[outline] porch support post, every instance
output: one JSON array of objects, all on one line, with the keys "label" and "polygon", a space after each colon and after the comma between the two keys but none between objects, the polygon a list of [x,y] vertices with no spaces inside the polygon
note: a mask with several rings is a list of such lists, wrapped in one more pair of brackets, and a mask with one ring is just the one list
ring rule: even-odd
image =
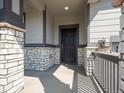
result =
[{"label": "porch support post", "polygon": [[[24,74],[24,53],[23,48],[24,36],[23,36],[25,29],[24,31],[24,27],[22,19],[22,11],[23,13],[21,6],[22,8],[22,1],[24,0],[3,0],[3,6],[0,10],[0,93],[16,93],[23,89],[24,82],[23,78]],[[15,6],[15,4],[19,5],[20,6]]]},{"label": "porch support post", "polygon": [[46,5],[45,8],[43,11],[43,45],[46,46],[46,19],[47,21],[46,16]]},{"label": "porch support post", "polygon": [[120,18],[121,28],[122,29],[120,33],[120,42],[119,49],[120,55],[120,59],[119,66],[120,64],[119,73],[119,93],[124,93],[124,1],[122,4],[122,14]]}]

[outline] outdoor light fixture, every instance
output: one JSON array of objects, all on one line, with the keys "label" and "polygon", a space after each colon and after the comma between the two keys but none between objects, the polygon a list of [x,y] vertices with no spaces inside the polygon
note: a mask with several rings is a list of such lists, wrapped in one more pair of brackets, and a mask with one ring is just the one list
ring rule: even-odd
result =
[{"label": "outdoor light fixture", "polygon": [[66,5],[65,10],[68,10],[70,8],[67,6]]}]

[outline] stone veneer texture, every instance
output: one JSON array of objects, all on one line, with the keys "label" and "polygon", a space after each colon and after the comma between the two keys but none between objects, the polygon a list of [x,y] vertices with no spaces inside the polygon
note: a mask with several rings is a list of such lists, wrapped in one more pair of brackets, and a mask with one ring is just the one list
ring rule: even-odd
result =
[{"label": "stone veneer texture", "polygon": [[24,66],[23,62],[24,64],[24,58],[23,53],[24,55],[23,48],[23,32],[20,32],[12,29],[6,28],[0,28],[0,93],[15,93],[19,91],[23,88],[24,82],[23,78],[24,74],[24,69],[23,64]]},{"label": "stone veneer texture", "polygon": [[119,62],[120,66],[120,89],[119,93],[124,93],[124,2],[122,5],[122,14],[120,18],[121,23],[120,21],[121,25],[121,29],[122,29],[120,33],[120,39],[121,41],[119,46],[119,50],[121,54],[123,60]]},{"label": "stone veneer texture", "polygon": [[25,47],[25,69],[28,70],[32,70],[43,71],[48,70],[51,66],[55,64],[56,63],[57,64],[61,63],[58,61],[60,60],[59,57],[59,49],[55,48],[47,47]]},{"label": "stone veneer texture", "polygon": [[[49,68],[55,64],[60,64],[60,48],[44,47],[25,47],[25,68],[26,70],[30,70],[45,71],[49,69]],[[84,48],[78,48],[78,65],[84,65]]]},{"label": "stone veneer texture", "polygon": [[85,53],[84,55],[85,51],[85,48],[78,48],[78,65],[84,66],[84,57]]},{"label": "stone veneer texture", "polygon": [[60,64],[60,49],[58,48],[53,49],[55,50],[54,53],[54,60],[55,64]]},{"label": "stone veneer texture", "polygon": [[[25,47],[25,68],[26,70],[30,70],[45,71],[49,69],[49,68],[55,64],[60,64],[60,50],[59,48],[43,47]],[[78,51],[78,65],[84,65],[84,48],[79,48]]]},{"label": "stone veneer texture", "polygon": [[94,57],[92,56],[92,52],[96,51],[95,50],[95,48],[91,47],[87,47],[86,49],[85,47],[84,56],[84,60],[85,60],[84,64],[84,68],[87,76],[92,76],[94,65]]}]

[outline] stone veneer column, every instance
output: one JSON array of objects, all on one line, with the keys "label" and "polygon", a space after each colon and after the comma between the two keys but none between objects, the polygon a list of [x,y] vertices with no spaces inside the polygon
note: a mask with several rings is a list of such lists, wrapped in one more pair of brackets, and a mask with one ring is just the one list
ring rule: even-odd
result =
[{"label": "stone veneer column", "polygon": [[23,44],[23,33],[21,29],[19,29],[15,30],[16,27],[10,28],[11,26],[9,24],[5,25],[7,24],[1,26],[3,27],[0,27],[0,93],[16,93],[18,92],[23,88],[24,82],[23,78],[24,74],[24,62],[23,58],[24,60]]},{"label": "stone veneer column", "polygon": [[96,48],[97,47],[87,47],[85,48],[84,59],[84,68],[87,76],[92,76],[94,64],[94,55],[93,57],[92,52],[94,52]]},{"label": "stone veneer column", "polygon": [[122,14],[120,18],[121,24],[121,29],[122,29],[120,33],[120,41],[121,39],[119,47],[120,55],[120,59],[121,59],[119,63],[120,67],[120,83],[119,81],[120,85],[119,93],[124,93],[124,2],[122,5]]}]

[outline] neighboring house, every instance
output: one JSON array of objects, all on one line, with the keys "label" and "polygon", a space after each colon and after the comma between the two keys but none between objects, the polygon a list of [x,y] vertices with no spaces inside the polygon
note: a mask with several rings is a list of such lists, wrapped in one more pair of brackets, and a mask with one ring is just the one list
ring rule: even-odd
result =
[{"label": "neighboring house", "polygon": [[[67,1],[63,0],[0,0],[0,93],[15,93],[19,90],[23,88],[24,83],[23,79],[24,73],[24,69],[26,70],[45,71],[55,64],[68,64],[75,65],[84,66],[87,75],[92,75],[95,67],[99,65],[94,65],[94,58],[90,53],[95,51],[98,41],[104,38],[106,41],[108,46],[112,45],[112,52],[117,52],[117,45],[120,49],[120,53],[123,54],[123,35],[119,41],[118,38],[114,41],[115,37],[110,37],[114,35],[119,35],[119,32],[123,29],[124,19],[123,15],[124,11],[121,11],[121,7],[116,8],[112,6],[112,0],[87,0],[72,0]],[[118,92],[121,88],[122,92],[123,93],[124,89],[119,87]],[[122,75],[121,80],[124,79]],[[120,46],[118,45],[121,40]],[[123,60],[123,55],[121,55],[121,56]],[[122,20],[120,20],[120,15],[121,17]],[[122,35],[124,34],[122,30]]]}]

